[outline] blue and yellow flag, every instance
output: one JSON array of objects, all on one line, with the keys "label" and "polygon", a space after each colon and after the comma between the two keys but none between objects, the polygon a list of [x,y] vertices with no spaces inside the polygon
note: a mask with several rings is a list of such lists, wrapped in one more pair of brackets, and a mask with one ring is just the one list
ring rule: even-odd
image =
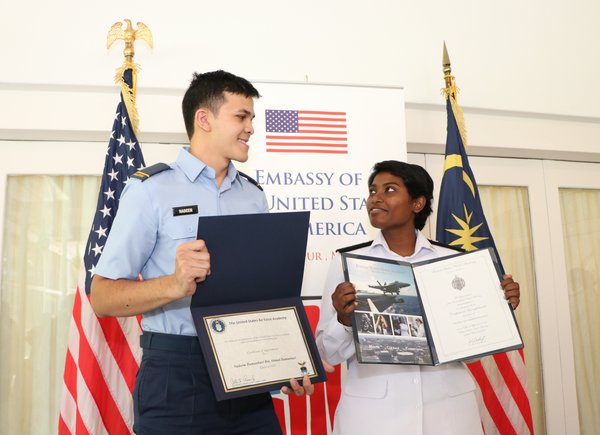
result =
[{"label": "blue and yellow flag", "polygon": [[[444,169],[440,193],[438,197],[436,239],[440,242],[469,251],[490,247],[496,248],[493,238],[485,218],[475,178],[470,167],[461,132],[458,125],[454,110],[459,110],[457,105],[452,96],[447,96],[447,134]],[[500,263],[502,274],[504,269]],[[458,116],[462,120],[462,113]]]},{"label": "blue and yellow flag", "polygon": [[[444,169],[441,188],[438,198],[438,206],[436,236],[438,241],[470,251],[490,247],[496,251],[501,273],[504,274],[504,269],[500,261],[493,238],[485,218],[476,181],[467,157],[464,130],[464,119],[455,98],[456,90],[450,68],[450,63],[444,44],[444,67],[446,86],[445,91],[447,110],[447,134]],[[524,362],[523,350],[497,354],[483,358],[467,365],[479,389],[478,400],[484,433],[517,434],[534,434],[531,410],[527,393],[527,375]]]}]

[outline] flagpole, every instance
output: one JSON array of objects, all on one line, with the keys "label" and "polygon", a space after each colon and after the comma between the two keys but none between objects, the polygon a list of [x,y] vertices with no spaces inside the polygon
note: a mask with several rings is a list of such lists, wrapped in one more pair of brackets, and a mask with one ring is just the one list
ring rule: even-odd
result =
[{"label": "flagpole", "polygon": [[450,96],[456,100],[457,92],[455,84],[454,77],[451,73],[451,64],[446,45],[444,40],[443,47],[443,66],[444,78],[446,86],[445,90],[446,94]]},{"label": "flagpole", "polygon": [[465,149],[467,148],[467,143],[466,130],[463,113],[457,101],[457,97],[459,90],[456,86],[455,78],[451,73],[451,64],[445,41],[443,42],[443,59],[442,63],[444,75],[445,86],[442,90],[442,94],[449,100],[455,117],[460,135]]}]

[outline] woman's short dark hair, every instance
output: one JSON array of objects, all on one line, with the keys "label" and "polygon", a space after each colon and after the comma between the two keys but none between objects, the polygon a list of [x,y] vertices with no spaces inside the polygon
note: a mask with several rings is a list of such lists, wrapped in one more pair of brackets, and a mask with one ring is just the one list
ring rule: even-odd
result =
[{"label": "woman's short dark hair", "polygon": [[376,163],[373,168],[368,180],[368,185],[371,185],[376,175],[382,172],[389,173],[403,180],[405,186],[411,198],[415,199],[422,196],[426,199],[424,208],[415,216],[415,227],[421,231],[424,227],[427,219],[432,212],[433,192],[434,184],[432,179],[425,169],[418,165],[394,160],[389,160]]}]

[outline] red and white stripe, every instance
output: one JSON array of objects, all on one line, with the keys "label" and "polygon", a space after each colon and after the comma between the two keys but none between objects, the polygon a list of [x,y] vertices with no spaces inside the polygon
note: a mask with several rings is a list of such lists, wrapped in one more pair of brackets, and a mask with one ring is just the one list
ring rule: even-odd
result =
[{"label": "red and white stripe", "polygon": [[140,327],[138,318],[98,318],[93,311],[84,289],[85,271],[83,266],[74,302],[65,367],[62,403],[60,413],[58,431],[59,435],[102,434],[131,434],[133,422],[133,406],[132,393],[141,355],[139,344]]},{"label": "red and white stripe", "polygon": [[[327,435],[332,431],[335,410],[341,397],[341,383],[342,373],[346,369],[339,364],[333,373],[327,373],[327,382],[315,384],[312,396],[301,396],[277,394],[273,396],[274,407],[284,435]],[[318,321],[320,309],[317,301],[304,300],[308,320],[314,335]]]},{"label": "red and white stripe", "polygon": [[534,433],[533,424],[529,401],[527,394],[527,377],[522,348],[521,350],[503,353],[483,358],[479,361],[468,365],[470,371],[478,385],[478,395],[480,412],[484,430],[487,435],[494,434],[506,435],[511,434],[526,435]]}]

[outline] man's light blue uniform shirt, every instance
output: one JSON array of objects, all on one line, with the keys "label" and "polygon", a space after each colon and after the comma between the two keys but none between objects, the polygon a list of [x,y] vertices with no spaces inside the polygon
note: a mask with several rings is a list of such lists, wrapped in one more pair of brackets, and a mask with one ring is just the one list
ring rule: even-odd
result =
[{"label": "man's light blue uniform shirt", "polygon": [[[131,179],[122,194],[118,211],[107,241],[95,270],[95,274],[112,279],[126,279],[135,280],[141,273],[142,279],[151,279],[174,273],[176,248],[180,244],[196,240],[198,216],[262,213],[269,212],[265,195],[261,190],[239,175],[233,164],[229,164],[228,173],[221,185],[217,187],[214,170],[190,154],[187,147],[180,151],[177,161],[170,165],[172,169],[161,172],[145,180]],[[189,309],[191,297],[186,297],[144,314],[141,327],[145,331],[183,335],[197,335]],[[198,213],[174,216],[174,208],[186,208],[197,205]]]}]

